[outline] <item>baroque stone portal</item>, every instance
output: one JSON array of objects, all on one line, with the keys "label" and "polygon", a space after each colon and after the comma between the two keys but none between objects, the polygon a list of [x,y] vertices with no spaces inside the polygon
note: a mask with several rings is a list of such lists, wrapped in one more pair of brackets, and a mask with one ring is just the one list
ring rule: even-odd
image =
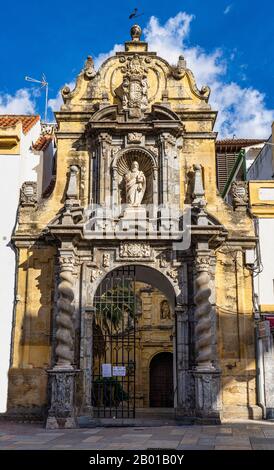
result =
[{"label": "baroque stone portal", "polygon": [[[160,390],[170,396],[177,419],[217,421],[222,418],[260,418],[262,409],[257,406],[256,387],[257,378],[252,295],[252,271],[245,266],[245,250],[255,247],[256,240],[251,219],[246,212],[246,188],[238,184],[234,191],[234,208],[225,205],[217,190],[214,122],[217,115],[208,102],[209,88],[198,89],[193,76],[181,56],[176,68],[149,49],[147,43],[140,40],[140,28],[135,26],[124,50],[107,59],[97,72],[90,56],[77,78],[74,90],[63,89],[64,105],[55,114],[58,125],[56,171],[46,195],[39,196],[32,182],[23,185],[16,228],[12,240],[18,253],[17,286],[13,326],[9,382],[8,413],[16,415],[42,418],[48,412],[48,427],[76,426],[78,416],[95,417],[134,418],[135,405],[141,408],[150,406],[149,389],[156,390],[155,402],[162,403]],[[164,352],[172,353],[173,391],[165,389],[161,374],[152,374],[156,383],[149,387],[150,365],[155,357]]]}]

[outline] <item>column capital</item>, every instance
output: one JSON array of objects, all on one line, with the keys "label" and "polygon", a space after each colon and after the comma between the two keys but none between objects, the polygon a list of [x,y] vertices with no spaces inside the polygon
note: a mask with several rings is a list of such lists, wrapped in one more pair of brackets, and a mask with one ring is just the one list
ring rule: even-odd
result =
[{"label": "column capital", "polygon": [[211,262],[211,254],[210,250],[197,250],[196,254],[195,263],[195,267],[197,272],[205,272],[209,271]]},{"label": "column capital", "polygon": [[60,252],[59,260],[59,264],[62,271],[73,271],[75,263],[75,259],[73,254],[63,253],[61,254]]}]

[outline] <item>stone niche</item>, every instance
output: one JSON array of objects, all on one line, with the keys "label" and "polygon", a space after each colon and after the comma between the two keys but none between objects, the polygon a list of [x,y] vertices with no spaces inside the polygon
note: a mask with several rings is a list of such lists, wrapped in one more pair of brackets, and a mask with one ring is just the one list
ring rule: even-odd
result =
[{"label": "stone niche", "polygon": [[113,161],[113,171],[114,181],[117,182],[117,194],[115,194],[116,190],[115,184],[113,184],[113,190],[114,200],[117,200],[118,204],[126,204],[126,199],[125,176],[131,170],[133,162],[137,162],[139,167],[139,171],[143,173],[145,177],[145,189],[141,204],[143,205],[156,203],[155,197],[156,191],[156,165],[153,156],[148,152],[141,148],[136,147],[136,148],[126,150]]}]

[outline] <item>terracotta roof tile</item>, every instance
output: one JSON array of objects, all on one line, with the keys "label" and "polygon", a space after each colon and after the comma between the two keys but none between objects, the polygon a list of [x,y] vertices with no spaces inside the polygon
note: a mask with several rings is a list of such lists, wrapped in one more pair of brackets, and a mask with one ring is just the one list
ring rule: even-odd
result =
[{"label": "terracotta roof tile", "polygon": [[236,139],[238,138],[232,138],[228,139],[221,139],[216,141],[216,145],[219,146],[232,145],[246,147],[257,144],[265,142],[265,139],[253,139],[245,138],[247,139],[242,138]]},{"label": "terracotta roof tile", "polygon": [[48,146],[50,142],[54,139],[54,135],[50,134],[52,135],[43,135],[39,137],[35,143],[33,143],[32,148],[37,151],[44,151]]},{"label": "terracotta roof tile", "polygon": [[22,123],[23,134],[27,134],[34,125],[40,120],[40,116],[38,115],[0,115],[0,127],[5,128],[13,126],[15,126],[20,120]]}]

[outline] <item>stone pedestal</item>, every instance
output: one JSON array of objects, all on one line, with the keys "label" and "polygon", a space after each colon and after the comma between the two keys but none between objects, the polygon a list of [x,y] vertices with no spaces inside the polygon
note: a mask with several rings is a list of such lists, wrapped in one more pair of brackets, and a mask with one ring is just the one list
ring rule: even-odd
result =
[{"label": "stone pedestal", "polygon": [[121,231],[135,231],[137,226],[139,231],[141,231],[146,232],[148,227],[147,226],[147,222],[146,211],[145,207],[139,206],[134,207],[130,206],[126,207],[119,221],[119,227]]},{"label": "stone pedestal", "polygon": [[63,369],[55,368],[48,371],[51,388],[51,406],[49,410],[46,425],[46,429],[73,428],[78,427],[75,409],[75,380],[76,374],[80,371],[73,369]]},{"label": "stone pedestal", "polygon": [[196,412],[196,420],[205,424],[217,424],[221,422],[221,411],[220,388],[220,372],[213,367],[211,368],[207,368],[197,367],[194,372],[195,386],[195,396],[196,404],[195,408]]}]

